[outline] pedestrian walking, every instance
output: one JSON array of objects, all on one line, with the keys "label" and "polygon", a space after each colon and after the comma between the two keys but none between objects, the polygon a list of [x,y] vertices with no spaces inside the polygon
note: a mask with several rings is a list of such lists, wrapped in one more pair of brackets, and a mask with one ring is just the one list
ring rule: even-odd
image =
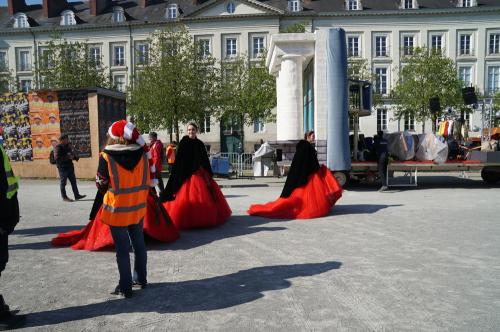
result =
[{"label": "pedestrian walking", "polygon": [[54,149],[54,157],[57,167],[59,173],[60,181],[60,190],[63,201],[72,202],[73,200],[68,197],[66,191],[66,185],[68,179],[71,185],[75,200],[79,200],[87,196],[85,195],[81,195],[78,190],[76,178],[74,168],[73,161],[78,161],[79,159],[78,155],[73,151],[69,138],[68,134],[64,134],[60,136],[60,142]]}]

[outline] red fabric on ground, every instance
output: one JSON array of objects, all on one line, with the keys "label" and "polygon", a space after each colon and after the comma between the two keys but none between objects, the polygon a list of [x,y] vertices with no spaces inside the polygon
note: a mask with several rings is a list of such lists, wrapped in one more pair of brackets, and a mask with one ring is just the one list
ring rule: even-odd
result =
[{"label": "red fabric on ground", "polygon": [[[52,245],[57,246],[70,246],[74,250],[86,250],[93,251],[102,249],[108,247],[113,247],[114,245],[109,226],[103,223],[100,218],[102,206],[94,220],[92,220],[82,229],[58,234],[52,241]],[[147,209],[147,213],[144,219],[144,233],[151,238],[164,242],[173,242],[179,238],[179,233],[172,223],[167,225],[166,220],[157,207],[152,193],[148,194]]]},{"label": "red fabric on ground", "polygon": [[179,229],[187,229],[212,227],[224,223],[230,216],[232,212],[228,204],[219,187],[210,174],[204,169],[201,166],[189,179],[184,182],[178,191],[175,196],[175,200],[165,202],[164,205],[168,212],[175,226]]},{"label": "red fabric on ground", "polygon": [[256,204],[251,206],[247,212],[250,215],[279,219],[308,219],[321,217],[327,215],[335,203],[342,195],[342,189],[335,178],[326,166],[322,165],[320,169],[311,175],[306,185],[295,189],[287,199],[281,197],[274,201],[264,204]]}]

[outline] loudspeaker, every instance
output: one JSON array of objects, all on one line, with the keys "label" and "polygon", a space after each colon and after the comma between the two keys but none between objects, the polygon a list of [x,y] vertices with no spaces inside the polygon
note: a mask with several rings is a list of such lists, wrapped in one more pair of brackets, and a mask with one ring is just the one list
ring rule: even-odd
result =
[{"label": "loudspeaker", "polygon": [[478,104],[476,103],[478,102],[474,87],[466,87],[462,89],[462,94],[465,106],[466,105]]},{"label": "loudspeaker", "polygon": [[439,97],[433,97],[429,99],[429,107],[431,112],[434,113],[439,112],[441,108],[440,106],[440,102]]},{"label": "loudspeaker", "polygon": [[276,161],[282,161],[282,149],[276,149]]}]

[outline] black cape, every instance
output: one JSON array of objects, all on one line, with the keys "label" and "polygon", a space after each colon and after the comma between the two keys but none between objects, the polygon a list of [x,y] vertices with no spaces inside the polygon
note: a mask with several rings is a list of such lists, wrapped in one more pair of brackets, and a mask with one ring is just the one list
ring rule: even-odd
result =
[{"label": "black cape", "polygon": [[305,140],[301,140],[297,145],[295,154],[282,192],[280,196],[286,198],[292,194],[293,190],[306,184],[308,180],[309,175],[317,171],[320,167],[317,156],[317,153],[312,144]]},{"label": "black cape", "polygon": [[210,174],[213,175],[208,155],[204,143],[200,140],[196,138],[191,140],[188,136],[184,136],[181,140],[178,146],[175,162],[173,166],[166,186],[160,197],[162,201],[169,201],[175,199],[175,195],[185,181],[190,178],[192,174],[202,167]]}]

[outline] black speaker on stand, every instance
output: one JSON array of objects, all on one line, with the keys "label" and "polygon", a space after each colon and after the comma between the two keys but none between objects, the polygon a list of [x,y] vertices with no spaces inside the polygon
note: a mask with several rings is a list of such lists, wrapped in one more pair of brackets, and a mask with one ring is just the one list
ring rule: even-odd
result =
[{"label": "black speaker on stand", "polygon": [[464,102],[465,105],[473,105],[478,103],[477,95],[476,95],[474,87],[466,87],[462,89],[462,95]]},{"label": "black speaker on stand", "polygon": [[429,106],[430,110],[432,113],[436,113],[440,111],[441,110],[440,101],[439,97],[433,97],[429,99]]}]

